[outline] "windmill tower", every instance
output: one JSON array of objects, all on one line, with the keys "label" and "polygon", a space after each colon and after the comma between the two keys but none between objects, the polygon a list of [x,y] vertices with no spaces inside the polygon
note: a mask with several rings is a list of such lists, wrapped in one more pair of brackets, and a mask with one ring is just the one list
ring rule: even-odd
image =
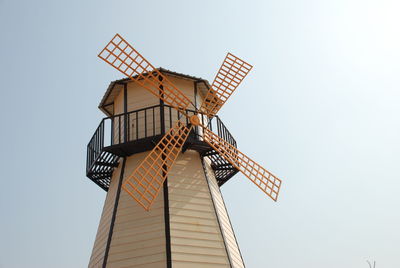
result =
[{"label": "windmill tower", "polygon": [[90,261],[88,267],[244,267],[244,265],[219,187],[240,171],[276,202],[281,181],[238,150],[234,138],[216,114],[229,97],[251,69],[251,65],[228,53],[211,86],[206,80],[160,68],[156,69],[117,33],[98,56],[128,77],[111,83],[98,107],[108,116],[101,121],[87,147],[87,176],[107,193]]}]

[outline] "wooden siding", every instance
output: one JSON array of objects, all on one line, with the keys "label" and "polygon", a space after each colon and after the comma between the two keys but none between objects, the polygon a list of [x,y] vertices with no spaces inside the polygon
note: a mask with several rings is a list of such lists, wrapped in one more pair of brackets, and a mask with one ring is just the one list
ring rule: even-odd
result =
[{"label": "wooden siding", "polygon": [[[193,104],[195,103],[194,92],[194,82],[191,80],[184,79],[171,76],[167,76],[168,80],[169,80],[181,91],[190,99]],[[176,123],[178,119],[178,114],[176,110],[175,109],[171,109],[171,114],[172,120],[170,120],[170,112],[169,110],[165,110],[165,121],[166,130],[167,132],[170,128],[171,125],[173,127]],[[194,108],[191,104],[187,109],[194,110]],[[181,117],[181,121],[185,121],[185,117]]]},{"label": "wooden siding", "polygon": [[140,109],[156,105],[159,105],[160,101],[158,97],[155,96],[146,89],[142,87],[138,84],[132,81],[133,82],[128,82],[127,92],[128,96],[127,103],[127,107],[128,111],[131,111]]},{"label": "wooden siding", "polygon": [[[144,138],[146,133],[147,133],[149,137],[151,132],[158,136],[161,132],[160,115],[160,109],[155,107],[154,114],[154,124],[155,128],[153,133],[153,116],[152,111],[148,110],[145,115],[144,111],[138,113],[138,117],[136,119],[136,115],[131,115],[129,119],[128,126],[130,129],[129,139],[134,140]],[[127,85],[127,111],[133,111],[161,104],[160,103],[160,99],[152,94],[147,90],[136,83],[131,81]],[[166,77],[178,88],[195,104],[194,95],[194,82],[190,80],[182,79],[170,76]],[[177,122],[178,115],[176,109],[171,109],[165,108],[165,121],[166,131]],[[124,112],[124,91],[122,88],[114,100],[114,108],[115,114],[120,114]],[[116,120],[114,123],[114,142],[119,143],[119,138],[118,134],[124,132],[124,121],[121,116],[121,121]],[[148,126],[147,132],[145,130],[145,116],[148,123],[151,122]],[[195,108],[190,106],[189,109],[193,109]],[[169,119],[171,114],[172,120]],[[138,128],[138,132],[136,132],[136,128]]]},{"label": "wooden siding", "polygon": [[[107,262],[107,267],[162,267],[164,268],[166,264],[166,252],[165,229],[163,191],[161,191],[149,212],[145,211],[139,204],[128,195],[125,191],[121,190],[121,192],[110,249]],[[144,158],[148,152],[137,154],[127,158],[124,180],[128,177]]]},{"label": "wooden siding", "polygon": [[217,214],[220,222],[228,253],[233,267],[244,267],[244,263],[233,231],[223,199],[212,169],[209,162],[205,160],[204,163],[206,175],[210,188],[212,197],[214,202]]},{"label": "wooden siding", "polygon": [[[122,91],[121,89],[120,92],[115,98],[114,101],[114,114],[119,114],[124,113],[124,90],[122,85],[118,85],[122,87]],[[114,136],[114,143],[115,143],[123,142],[124,141],[119,139],[123,138],[124,137],[120,137],[119,134],[120,133],[124,131],[124,122],[123,118],[120,119],[121,123],[117,118],[114,122],[114,132],[113,130]]]},{"label": "wooden siding", "polygon": [[168,177],[169,203],[171,239],[172,263],[172,267],[229,267],[229,262],[220,228],[214,208],[206,178],[205,177],[199,153],[189,150],[179,156],[177,162],[171,170]]},{"label": "wooden siding", "polygon": [[116,194],[118,186],[118,182],[120,175],[122,163],[121,160],[118,168],[114,172],[111,180],[111,184],[107,194],[99,224],[91,256],[88,267],[93,268],[102,267],[106,245],[108,239],[109,229],[114,207]]},{"label": "wooden siding", "polygon": [[[127,90],[128,97],[127,102],[127,106],[128,112],[156,105],[159,105],[160,101],[158,97],[155,96],[147,90],[136,83],[130,80],[127,85],[128,85]],[[169,80],[180,90],[194,103],[194,82],[190,80],[182,79],[166,75]],[[124,90],[120,90],[119,94],[115,97],[114,101],[115,109],[114,107],[115,114],[122,113],[124,109],[123,106],[124,105],[123,100]],[[193,107],[189,107],[189,109],[193,109]]]},{"label": "wooden siding", "polygon": [[[206,169],[204,173],[200,156],[196,151],[188,150],[184,154],[180,154],[168,177],[169,204],[172,264],[174,268],[185,267],[231,267],[244,267],[243,263],[223,201],[212,170],[207,161],[205,165]],[[150,211],[146,211],[133,200],[123,189],[120,198],[106,267],[166,267],[166,246],[163,190],[157,197]],[[120,172],[119,166],[114,173],[103,211],[89,267],[102,267],[103,260]],[[124,181],[142,160],[148,152],[132,155],[127,160]]]},{"label": "wooden siding", "polygon": [[114,114],[120,114],[124,112],[124,86],[122,85],[118,85],[118,87],[121,87],[121,91],[120,89],[118,96],[117,94],[114,100]]}]

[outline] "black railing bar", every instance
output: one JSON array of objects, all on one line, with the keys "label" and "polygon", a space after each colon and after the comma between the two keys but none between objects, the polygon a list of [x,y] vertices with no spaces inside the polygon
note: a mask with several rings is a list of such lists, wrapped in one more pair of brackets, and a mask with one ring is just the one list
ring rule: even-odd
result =
[{"label": "black railing bar", "polygon": [[[151,109],[158,107],[160,107],[163,105],[155,105],[148,107],[139,109],[125,113],[122,113],[118,114],[108,117],[103,118],[103,120],[107,119],[111,119],[113,118],[122,116],[127,114],[136,113],[144,110]],[[200,111],[196,111],[191,109],[187,109],[184,111],[192,112],[194,114],[201,114],[206,116],[206,114]],[[166,105],[164,104],[163,106],[171,108],[175,108],[169,105]],[[181,114],[181,112],[178,113]]]},{"label": "black railing bar", "polygon": [[124,113],[117,114],[109,117],[105,117],[104,119],[110,119],[114,117],[123,116],[123,115],[132,113],[139,112],[143,110],[155,108],[161,106],[159,105],[155,105],[151,106],[148,107],[144,108],[143,108],[128,112]]},{"label": "black railing bar", "polygon": [[122,125],[124,121],[122,116],[119,117],[121,122],[119,128],[120,130],[119,131],[121,136],[120,139],[121,140],[120,143],[123,142],[124,142],[124,135],[123,137],[124,133],[124,125]]},{"label": "black railing bar", "polygon": [[92,136],[92,137],[89,142],[88,144],[90,144],[95,137],[96,133],[100,127],[103,123],[105,119],[103,118],[96,129],[93,135]]},{"label": "black railing bar", "polygon": [[155,107],[153,107],[152,110],[153,114],[152,115],[153,119],[152,117],[153,121],[153,136],[155,136]]},{"label": "black railing bar", "polygon": [[101,140],[100,145],[101,143],[101,149],[103,150],[105,143],[104,139],[105,135],[104,132],[105,134],[105,130],[106,128],[104,123],[101,127]]},{"label": "black railing bar", "polygon": [[121,123],[121,129],[120,135],[121,135],[120,139],[122,142],[122,143],[124,142],[125,130],[125,125],[122,125],[123,124],[124,124],[123,116],[120,116]]},{"label": "black railing bar", "polygon": [[114,134],[112,138],[113,143],[112,143],[113,145],[117,144],[118,141],[117,140],[118,133],[119,129],[119,125],[118,125],[116,120],[114,120]]},{"label": "black railing bar", "polygon": [[127,114],[127,127],[126,125],[127,131],[127,135],[126,140],[129,141],[131,140],[131,119],[130,114]]},{"label": "black railing bar", "polygon": [[96,131],[96,134],[93,141],[93,148],[95,149],[95,153],[97,149],[97,141],[98,131]]},{"label": "black railing bar", "polygon": [[101,150],[100,145],[100,139],[101,133],[101,129],[100,127],[99,131],[96,136],[96,141],[95,145],[96,143],[96,148]]},{"label": "black railing bar", "polygon": [[118,141],[119,145],[121,142],[121,118],[119,115],[118,120],[119,124],[118,122],[119,125],[118,138],[119,143]]},{"label": "black railing bar", "polygon": [[[164,135],[166,131],[165,130],[165,114],[164,105],[160,104],[160,110],[159,119],[160,119],[159,121],[160,133]],[[156,125],[154,125],[153,127],[155,130],[156,126]],[[162,123],[162,118],[164,117],[164,122],[163,121]],[[164,129],[163,128],[163,123],[164,123]],[[164,133],[163,133],[163,129],[164,131]],[[163,115],[161,114],[164,114],[164,116]]]},{"label": "black railing bar", "polygon": [[217,120],[217,132],[218,136],[222,137],[222,138],[224,137],[220,134],[222,134],[221,131],[221,126],[218,122]]},{"label": "black railing bar", "polygon": [[111,121],[111,134],[110,141],[110,145],[113,145],[114,135],[114,119],[110,119]]},{"label": "black railing bar", "polygon": [[128,114],[128,121],[129,119],[128,123],[129,122],[127,126],[126,126],[128,129],[128,141],[134,140],[134,138],[132,132],[132,127],[133,121],[131,115],[132,114]]},{"label": "black railing bar", "polygon": [[221,124],[221,129],[224,139],[226,139],[229,143],[230,141],[230,140],[225,130],[227,129],[225,128],[223,128]]},{"label": "black railing bar", "polygon": [[139,133],[138,126],[139,128],[138,116],[138,112],[136,112],[136,140],[140,139],[139,138]]},{"label": "black railing bar", "polygon": [[171,107],[168,106],[169,110],[169,128],[172,128],[172,116]]},{"label": "black railing bar", "polygon": [[105,126],[106,125],[102,124],[101,133],[101,149],[105,148],[104,147],[104,134]]},{"label": "black railing bar", "polygon": [[[189,123],[188,117],[186,115],[186,125],[190,124]],[[185,111],[185,114],[189,116],[189,112],[187,111]]]},{"label": "black railing bar", "polygon": [[113,123],[113,136],[111,137],[112,145],[116,144],[117,141],[116,140],[117,133],[118,123],[116,119],[117,118],[114,118],[112,119]]},{"label": "black railing bar", "polygon": [[97,133],[95,140],[95,145],[96,147],[94,148],[99,149],[100,148],[100,144],[99,140],[101,140],[99,138],[101,130],[101,127]]},{"label": "black railing bar", "polygon": [[147,110],[148,109],[144,110],[145,116],[145,137],[147,137]]},{"label": "black railing bar", "polygon": [[232,140],[236,142],[236,141],[233,137],[232,135],[227,128],[220,118],[216,115],[214,116],[216,117],[218,122],[221,124],[228,134]]}]

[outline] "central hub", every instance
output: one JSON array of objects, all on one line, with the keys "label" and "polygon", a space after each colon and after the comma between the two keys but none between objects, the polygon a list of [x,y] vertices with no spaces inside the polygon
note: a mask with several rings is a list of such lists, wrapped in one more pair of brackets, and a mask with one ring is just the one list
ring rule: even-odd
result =
[{"label": "central hub", "polygon": [[197,115],[194,115],[190,117],[190,123],[195,126],[196,126],[200,125],[200,121]]}]

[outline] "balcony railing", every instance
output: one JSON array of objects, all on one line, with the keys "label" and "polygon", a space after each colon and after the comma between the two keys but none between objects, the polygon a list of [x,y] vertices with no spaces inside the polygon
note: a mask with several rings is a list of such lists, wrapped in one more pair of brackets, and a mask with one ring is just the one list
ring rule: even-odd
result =
[{"label": "balcony railing", "polygon": [[[113,159],[114,162],[117,161],[117,156],[113,158],[105,154],[105,151],[111,152],[108,148],[123,147],[127,144],[138,144],[142,141],[149,140],[155,141],[161,138],[163,133],[169,130],[179,120],[188,124],[190,123],[187,117],[170,106],[166,105],[157,105],[109,117],[103,118],[89,142],[87,146],[87,174],[91,174],[97,167],[100,163],[107,166],[107,172],[109,172],[109,167],[115,166],[115,163],[106,163],[107,158]],[[226,141],[236,147],[236,141],[228,130],[218,116],[214,116],[211,120],[205,114],[198,114],[200,121],[203,125],[207,125],[209,129],[215,132]],[[191,140],[202,142],[202,127],[195,127],[190,136]],[[194,110],[186,110],[185,113],[189,116],[196,114]],[[212,147],[208,149],[212,152]]]}]

